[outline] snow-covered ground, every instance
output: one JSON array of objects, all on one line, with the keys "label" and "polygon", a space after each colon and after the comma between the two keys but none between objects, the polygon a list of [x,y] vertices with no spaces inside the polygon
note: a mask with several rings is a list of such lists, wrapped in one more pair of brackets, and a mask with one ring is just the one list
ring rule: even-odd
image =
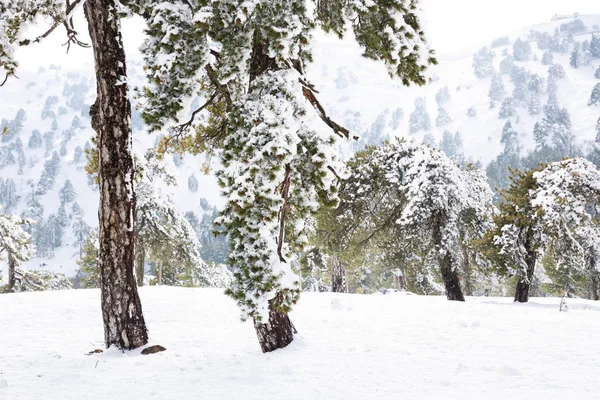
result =
[{"label": "snow-covered ground", "polygon": [[0,399],[295,399],[512,399],[600,399],[597,375],[600,367],[600,303],[570,299],[568,313],[558,312],[559,298],[534,299],[527,305],[513,304],[509,298],[469,298],[466,303],[449,302],[442,298],[399,295],[351,295],[324,293],[305,294],[291,317],[300,333],[288,348],[269,354],[261,354],[251,322],[239,323],[237,306],[220,290],[155,287],[141,289],[145,317],[150,330],[151,343],[166,346],[166,352],[145,356],[136,351],[124,354],[114,350],[89,356],[83,354],[102,346],[103,335],[99,305],[99,290],[87,290],[0,295]]}]

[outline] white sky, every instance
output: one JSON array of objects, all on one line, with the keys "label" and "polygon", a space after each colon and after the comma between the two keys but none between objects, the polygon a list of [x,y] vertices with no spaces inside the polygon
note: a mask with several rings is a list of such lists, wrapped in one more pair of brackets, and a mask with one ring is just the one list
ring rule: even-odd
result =
[{"label": "white sky", "polygon": [[[578,12],[584,14],[600,13],[600,0],[421,0],[427,24],[427,32],[431,44],[439,55],[459,52],[466,49],[475,49],[496,37],[526,28],[532,25],[549,21],[554,13],[567,14]],[[64,33],[58,29],[43,45],[32,46],[17,53],[23,67],[34,71],[41,65],[46,66],[53,64],[79,67],[92,62],[92,53],[90,49],[72,49],[70,55],[65,55],[65,48],[60,45],[64,40]],[[124,37],[130,37],[128,49],[139,44],[139,26],[125,23]],[[85,22],[81,15],[78,26],[81,31],[86,29]],[[31,37],[44,31],[42,27],[31,31]],[[136,36],[132,42],[132,36]]]},{"label": "white sky", "polygon": [[554,14],[572,14],[576,12],[583,14],[600,14],[600,0],[422,0],[422,6],[427,24],[427,32],[431,45],[437,50],[438,54],[445,54],[459,51],[466,48],[472,49],[488,43],[493,39],[499,36],[523,29],[535,24],[549,22]]}]

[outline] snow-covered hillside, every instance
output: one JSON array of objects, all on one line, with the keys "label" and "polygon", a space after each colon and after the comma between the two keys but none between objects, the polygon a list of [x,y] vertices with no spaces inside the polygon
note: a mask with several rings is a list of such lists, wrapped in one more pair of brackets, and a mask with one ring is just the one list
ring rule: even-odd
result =
[{"label": "snow-covered hillside", "polygon": [[[81,65],[45,66],[34,72],[25,69],[1,89],[0,118],[15,132],[0,141],[0,202],[7,212],[27,215],[39,221],[31,230],[41,230],[37,256],[23,268],[45,268],[73,276],[78,267],[76,263],[84,233],[97,225],[97,192],[83,168],[86,162],[84,150],[90,146],[92,134],[87,110],[94,99],[93,68],[89,62]],[[363,137],[360,142],[341,144],[346,157],[366,143],[377,143],[393,137],[412,137],[437,146],[449,136],[451,151],[465,155],[463,161],[473,161],[484,167],[502,151],[501,137],[505,123],[510,120],[518,138],[522,157],[534,147],[533,125],[544,117],[543,112],[531,115],[526,105],[517,106],[512,116],[500,119],[501,99],[491,109],[488,94],[493,77],[476,78],[472,65],[473,54],[445,55],[431,71],[433,82],[425,87],[403,87],[400,82],[388,78],[384,65],[361,57],[359,48],[350,38],[340,41],[335,37],[320,33],[313,48],[315,62],[308,69],[308,74],[320,92],[320,98],[332,117]],[[593,59],[576,69],[569,66],[573,41],[589,41],[600,25],[600,15],[581,16],[587,31],[574,35],[566,52],[553,54],[553,62],[563,66],[567,77],[558,80],[556,96],[560,105],[569,111],[576,146],[584,150],[595,138],[599,108],[587,106],[590,93],[598,80],[594,77],[600,59]],[[199,199],[206,198],[213,205],[222,205],[216,180],[202,173],[205,160],[200,157],[184,156],[182,160],[174,156],[178,185],[165,188],[182,213],[193,212],[200,220],[204,211]],[[492,68],[500,74],[501,62],[513,52],[513,42],[520,37],[530,42],[533,49],[528,61],[515,61],[514,65],[525,69],[529,77],[537,74],[542,80],[538,101],[540,108],[548,102],[547,84],[548,66],[542,64],[544,51],[538,48],[527,30],[508,35],[508,44],[496,44],[491,50],[494,54]],[[157,135],[147,135],[137,112],[133,118],[135,151],[141,155],[156,143]],[[430,128],[409,130],[409,120],[417,98],[424,99],[422,103],[430,118]],[[140,54],[128,54],[130,80],[134,86],[143,84]],[[570,39],[559,27],[574,20],[567,19],[531,27],[537,31],[552,34],[558,27],[561,41]],[[441,122],[436,124],[439,113],[436,97],[444,87],[448,89]],[[62,202],[61,191],[69,179],[75,192],[72,200]],[[509,98],[515,86],[505,72],[503,98]]]},{"label": "snow-covered hillside", "polygon": [[104,345],[98,290],[84,290],[9,294],[0,296],[0,350],[0,398],[9,400],[48,399],[249,399],[397,399],[426,400],[448,398],[471,400],[600,399],[596,376],[600,347],[595,336],[600,328],[600,305],[584,300],[568,300],[569,312],[558,312],[560,298],[533,299],[529,304],[513,304],[511,299],[469,298],[466,303],[448,302],[445,298],[402,295],[350,295],[326,293],[305,293],[291,316],[299,334],[288,348],[267,354],[262,354],[251,322],[239,323],[237,306],[218,289],[192,289],[159,287],[144,288],[140,292],[152,343],[167,347],[166,352],[145,356],[139,350],[123,354],[113,349],[89,356],[84,354]]},{"label": "snow-covered hillside", "polygon": [[[431,68],[432,83],[423,87],[405,87],[386,75],[385,67],[379,63],[359,57],[361,51],[348,37],[341,45],[336,37],[323,35],[314,48],[316,62],[309,67],[309,74],[319,88],[332,115],[372,141],[401,136],[422,140],[426,134],[432,135],[437,144],[442,138],[444,131],[461,132],[465,155],[473,161],[479,161],[484,166],[501,151],[501,133],[506,120],[498,117],[500,104],[491,110],[488,94],[492,77],[477,79],[472,66],[474,52],[445,56],[439,59],[439,65]],[[600,64],[599,59],[577,69],[570,67],[571,52],[564,54],[554,54],[554,62],[563,65],[567,77],[558,83],[558,98],[561,105],[571,111],[572,131],[580,146],[595,139],[595,128],[600,112],[596,107],[588,107],[588,100],[594,86],[598,81],[593,75]],[[514,33],[506,32],[509,43],[491,48],[495,55],[493,65],[497,73],[500,69],[500,62],[508,55],[512,55],[514,41],[520,37],[531,42],[533,53],[530,60],[513,64],[546,78],[548,74],[548,66],[541,63],[543,52],[529,36],[531,30],[552,33],[562,24],[572,22],[573,18],[533,26],[529,29]],[[520,136],[524,151],[534,148],[533,127],[542,115],[531,116],[526,108],[517,110],[518,117],[512,118],[513,126]],[[418,96],[425,98],[427,111],[431,119],[431,129],[418,131],[412,135],[409,130],[409,117],[415,108],[415,100]],[[436,126],[438,111],[435,94],[444,87],[449,88],[450,100],[445,107],[453,122],[440,127]],[[591,38],[591,32],[600,32],[600,15],[581,16],[588,32],[574,35],[575,40],[582,42]],[[507,73],[504,78],[508,98],[513,88]],[[476,112],[476,117],[468,117],[468,111],[472,107]],[[541,105],[545,104],[546,97],[542,96]],[[563,32],[560,37],[569,36]]]}]

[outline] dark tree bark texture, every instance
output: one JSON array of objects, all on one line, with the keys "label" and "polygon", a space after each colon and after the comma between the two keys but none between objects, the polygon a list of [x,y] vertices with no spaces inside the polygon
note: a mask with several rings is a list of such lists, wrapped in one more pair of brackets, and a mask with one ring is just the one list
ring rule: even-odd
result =
[{"label": "dark tree bark texture", "polygon": [[277,299],[277,297],[269,302],[269,319],[267,323],[258,322],[254,319],[254,324],[258,339],[263,353],[271,352],[278,349],[285,347],[293,341],[295,329],[287,313],[273,310],[273,306]]},{"label": "dark tree bark texture", "polygon": [[12,292],[14,289],[16,279],[15,276],[15,269],[16,265],[15,258],[9,252],[8,257],[8,285],[7,287],[9,292]]},{"label": "dark tree bark texture", "polygon": [[343,293],[347,292],[346,282],[345,275],[345,270],[341,261],[336,257],[332,257],[332,292]]},{"label": "dark tree bark texture", "polygon": [[145,251],[141,242],[142,241],[137,241],[135,245],[137,254],[136,257],[136,276],[138,288],[144,285],[144,275],[145,255]]},{"label": "dark tree bark texture", "polygon": [[[446,250],[444,255],[438,259],[440,270],[444,284],[447,297],[448,300],[455,301],[465,301],[465,299],[461,288],[457,262],[450,252]],[[435,246],[441,250],[444,239],[443,236],[443,232],[445,225],[446,218],[442,213],[438,213],[438,215],[435,215],[433,221],[433,238]]]},{"label": "dark tree bark texture", "polygon": [[148,337],[134,274],[134,232],[135,196],[133,189],[133,162],[131,152],[131,107],[128,97],[128,86],[126,80],[126,61],[120,29],[120,21],[114,0],[87,0],[84,6],[95,60],[97,91],[97,98],[90,110],[92,125],[98,136],[99,163],[98,168],[100,198],[99,211],[99,257],[101,301],[106,347],[115,346],[124,351],[146,345]]},{"label": "dark tree bark texture", "polygon": [[537,258],[537,252],[533,250],[531,245],[532,241],[530,237],[533,233],[530,233],[527,240],[525,242],[525,249],[527,249],[527,253],[525,261],[527,265],[526,278],[521,278],[517,284],[515,294],[514,302],[524,303],[528,302],[531,283],[533,280]]},{"label": "dark tree bark texture", "polygon": [[460,284],[460,280],[457,272],[457,268],[454,269],[451,255],[448,254],[440,260],[441,272],[442,277],[446,291],[447,299],[453,301],[465,301],[465,298],[462,292]]}]

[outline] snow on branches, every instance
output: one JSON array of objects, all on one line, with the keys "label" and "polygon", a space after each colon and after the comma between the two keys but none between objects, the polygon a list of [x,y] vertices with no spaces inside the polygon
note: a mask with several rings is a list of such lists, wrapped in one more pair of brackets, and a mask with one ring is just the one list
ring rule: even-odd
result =
[{"label": "snow on branches", "polygon": [[24,224],[32,223],[33,221],[28,219],[24,219],[15,215],[8,215],[0,214],[0,257],[8,256],[14,260],[16,265],[19,265],[30,260],[34,254],[35,250],[29,234],[20,227]]},{"label": "snow on branches", "polygon": [[574,158],[548,164],[543,170],[534,173],[538,188],[530,193],[532,205],[542,210],[535,217],[543,227],[547,245],[552,247],[552,254],[558,268],[572,268],[584,272],[589,268],[585,258],[594,257],[594,263],[600,252],[600,228],[597,213],[597,209],[600,198],[600,171],[590,162],[582,158]]},{"label": "snow on branches", "polygon": [[314,130],[304,118],[309,113],[314,112],[304,100],[297,72],[290,69],[265,73],[255,80],[251,92],[240,102],[232,119],[237,123],[226,143],[222,156],[223,166],[218,172],[218,178],[228,202],[217,223],[225,227],[230,236],[231,250],[229,261],[236,269],[234,273],[235,280],[229,293],[241,306],[243,319],[250,317],[264,321],[268,319],[269,303],[278,293],[281,297],[279,311],[287,312],[298,299],[300,290],[298,278],[290,267],[296,261],[293,251],[301,248],[306,242],[304,220],[319,207],[319,200],[331,203],[336,201],[335,191],[336,179],[331,169],[339,168],[334,152],[335,136],[327,131]]}]

